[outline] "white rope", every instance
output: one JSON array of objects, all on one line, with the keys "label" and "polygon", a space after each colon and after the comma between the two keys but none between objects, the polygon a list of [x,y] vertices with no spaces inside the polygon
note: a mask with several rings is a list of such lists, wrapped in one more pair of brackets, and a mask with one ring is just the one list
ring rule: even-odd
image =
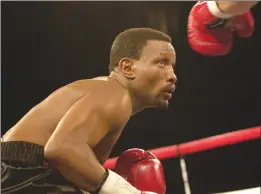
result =
[{"label": "white rope", "polygon": [[181,157],[180,158],[180,164],[182,176],[183,182],[184,184],[185,194],[191,194],[190,184],[189,183],[188,178],[188,174],[187,172],[185,160]]}]

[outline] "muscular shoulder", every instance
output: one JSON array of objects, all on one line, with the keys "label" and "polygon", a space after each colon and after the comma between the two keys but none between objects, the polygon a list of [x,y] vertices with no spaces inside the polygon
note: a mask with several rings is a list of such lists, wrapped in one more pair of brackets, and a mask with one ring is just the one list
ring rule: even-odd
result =
[{"label": "muscular shoulder", "polygon": [[110,84],[105,84],[103,87],[99,86],[88,93],[84,98],[84,103],[86,106],[90,106],[96,111],[100,112],[104,117],[108,119],[109,122],[113,128],[118,128],[125,124],[129,118],[131,114],[131,113],[126,110],[126,103],[124,102],[125,94],[122,92],[114,88],[113,85],[111,88]]},{"label": "muscular shoulder", "polygon": [[87,94],[94,91],[94,90],[98,89],[98,87],[104,85],[102,84],[105,84],[100,81],[96,81],[88,79],[84,79],[86,80],[78,80],[61,87],[57,89],[46,98],[43,102],[46,104],[46,102],[51,102],[60,103],[69,101],[73,103],[77,101],[83,97]]},{"label": "muscular shoulder", "polygon": [[111,121],[111,125],[120,125],[128,119],[129,115],[126,110],[126,105],[125,101],[126,92],[114,82],[109,81],[105,79],[98,79],[82,80],[76,81],[61,88],[57,90],[41,103],[46,107],[57,107],[57,110],[63,110],[65,111],[77,106],[79,110],[83,113],[87,111],[95,112],[101,114],[106,118]]},{"label": "muscular shoulder", "polygon": [[87,107],[99,112],[105,116],[105,118],[109,119],[112,125],[113,125],[117,128],[119,126],[124,124],[128,120],[131,113],[126,110],[129,104],[126,101],[126,91],[116,83],[109,80],[105,77],[102,77],[102,79],[98,78],[89,80],[85,80],[73,83],[71,86],[74,87],[84,87],[86,91],[85,95],[82,100],[84,105],[82,105]]}]

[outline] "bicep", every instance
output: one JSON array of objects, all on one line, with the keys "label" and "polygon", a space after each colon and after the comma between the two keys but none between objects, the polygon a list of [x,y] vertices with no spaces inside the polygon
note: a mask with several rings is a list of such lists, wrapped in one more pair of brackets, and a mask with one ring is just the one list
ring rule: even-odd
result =
[{"label": "bicep", "polygon": [[96,104],[92,103],[92,99],[88,99],[88,97],[84,97],[76,102],[67,112],[59,123],[54,132],[51,138],[52,139],[61,143],[65,143],[69,141],[71,143],[88,143],[92,147],[104,137],[105,137],[107,133],[109,128],[109,124],[107,121],[106,115],[103,113],[102,108]]},{"label": "bicep", "polygon": [[[103,165],[105,162],[109,157],[112,150],[115,145],[115,144],[118,140],[121,134],[121,131],[116,131],[118,132],[110,132],[99,145],[94,148],[94,152],[96,153],[97,158],[98,158],[101,165]],[[103,148],[107,147],[106,148],[106,149]]]}]

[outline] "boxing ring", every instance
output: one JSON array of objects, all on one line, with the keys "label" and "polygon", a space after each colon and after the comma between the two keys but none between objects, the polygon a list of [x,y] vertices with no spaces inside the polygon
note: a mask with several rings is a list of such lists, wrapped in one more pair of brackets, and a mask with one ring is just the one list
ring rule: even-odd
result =
[{"label": "boxing ring", "polygon": [[[261,138],[261,126],[254,127],[231,132],[222,134],[193,141],[176,145],[172,145],[155,149],[147,150],[154,154],[159,160],[161,160],[178,157],[180,158],[180,165],[185,192],[187,194],[191,194],[190,186],[188,180],[188,172],[187,172],[185,160],[183,156],[195,153],[213,149],[227,146]],[[229,192],[229,194],[245,194],[252,193],[250,194],[260,193],[260,187],[256,188],[251,188],[251,189]],[[108,159],[105,163],[104,167],[112,169],[117,161],[117,157]]]}]

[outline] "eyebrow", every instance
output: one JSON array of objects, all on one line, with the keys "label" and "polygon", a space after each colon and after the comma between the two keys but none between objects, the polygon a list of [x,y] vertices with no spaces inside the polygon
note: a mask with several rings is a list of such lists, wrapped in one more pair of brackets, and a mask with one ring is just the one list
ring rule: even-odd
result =
[{"label": "eyebrow", "polygon": [[167,53],[165,52],[160,52],[160,55],[167,55]]},{"label": "eyebrow", "polygon": [[[166,56],[166,53],[162,53],[162,52],[159,54],[164,56],[164,58],[162,59],[169,61],[171,60]],[[172,66],[175,67],[176,65],[175,61],[176,63],[176,57],[175,55],[175,60],[173,61]],[[163,57],[161,56],[157,58]]]}]

